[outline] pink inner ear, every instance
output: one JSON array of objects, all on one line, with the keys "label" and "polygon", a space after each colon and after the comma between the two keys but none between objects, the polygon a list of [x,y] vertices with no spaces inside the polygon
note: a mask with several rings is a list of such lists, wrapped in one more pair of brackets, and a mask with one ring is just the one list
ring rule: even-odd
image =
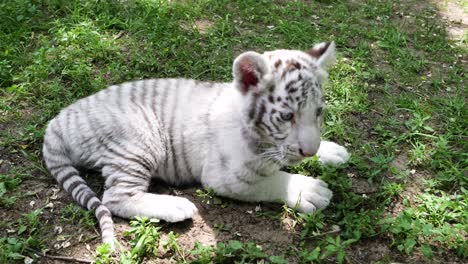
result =
[{"label": "pink inner ear", "polygon": [[307,53],[313,57],[318,58],[322,56],[326,51],[330,45],[332,43],[328,42],[326,44],[319,48],[313,48],[309,49]]},{"label": "pink inner ear", "polygon": [[245,95],[251,86],[255,87],[258,83],[258,78],[255,73],[255,71],[250,63],[247,62],[240,65],[240,70],[242,78],[241,79],[243,87],[242,86],[242,91]]}]

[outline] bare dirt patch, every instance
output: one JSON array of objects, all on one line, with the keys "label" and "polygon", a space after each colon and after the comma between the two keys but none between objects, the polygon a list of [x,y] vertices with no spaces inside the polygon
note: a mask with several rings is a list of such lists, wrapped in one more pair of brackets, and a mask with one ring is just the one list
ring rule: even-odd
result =
[{"label": "bare dirt patch", "polygon": [[453,40],[460,41],[466,38],[466,34],[468,29],[468,15],[467,11],[468,7],[466,6],[462,6],[465,1],[459,1],[450,0],[446,1],[433,1],[439,8],[439,15],[448,22],[447,30],[449,37]]},{"label": "bare dirt patch", "polygon": [[211,27],[213,27],[213,22],[204,19],[200,19],[200,20],[195,21],[195,25],[200,34],[206,34]]}]

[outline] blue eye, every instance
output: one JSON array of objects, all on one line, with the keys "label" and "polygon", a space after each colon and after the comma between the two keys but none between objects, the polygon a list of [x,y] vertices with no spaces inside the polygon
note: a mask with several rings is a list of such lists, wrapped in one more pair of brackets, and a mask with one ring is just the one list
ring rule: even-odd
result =
[{"label": "blue eye", "polygon": [[290,121],[294,118],[294,114],[293,113],[289,113],[283,114],[285,113],[281,113],[281,118],[285,121]]}]

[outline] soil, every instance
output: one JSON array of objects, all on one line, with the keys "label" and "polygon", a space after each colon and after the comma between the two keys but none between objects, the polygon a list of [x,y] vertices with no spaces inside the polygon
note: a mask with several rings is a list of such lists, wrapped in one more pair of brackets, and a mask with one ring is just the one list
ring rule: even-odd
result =
[{"label": "soil", "polygon": [[464,1],[461,1],[463,3],[456,3],[460,1],[451,0],[449,1],[434,1],[437,6],[438,6],[439,10],[439,15],[447,21],[448,25],[447,29],[449,37],[453,40],[460,41],[464,38],[468,29],[468,22],[467,7],[462,7]]}]

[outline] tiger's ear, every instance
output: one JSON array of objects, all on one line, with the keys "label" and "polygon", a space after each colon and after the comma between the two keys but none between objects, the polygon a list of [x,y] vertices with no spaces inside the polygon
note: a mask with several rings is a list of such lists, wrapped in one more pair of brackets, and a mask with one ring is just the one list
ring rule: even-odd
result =
[{"label": "tiger's ear", "polygon": [[237,88],[244,95],[251,91],[258,91],[259,89],[258,85],[260,81],[267,73],[268,69],[267,65],[265,61],[260,54],[255,52],[250,51],[240,54],[235,60],[233,64],[233,72],[234,82]]},{"label": "tiger's ear", "polygon": [[326,69],[334,63],[336,59],[335,45],[334,41],[330,42],[323,42],[315,45],[310,49],[307,52],[308,54],[317,60],[317,62],[318,66],[326,70]]}]

